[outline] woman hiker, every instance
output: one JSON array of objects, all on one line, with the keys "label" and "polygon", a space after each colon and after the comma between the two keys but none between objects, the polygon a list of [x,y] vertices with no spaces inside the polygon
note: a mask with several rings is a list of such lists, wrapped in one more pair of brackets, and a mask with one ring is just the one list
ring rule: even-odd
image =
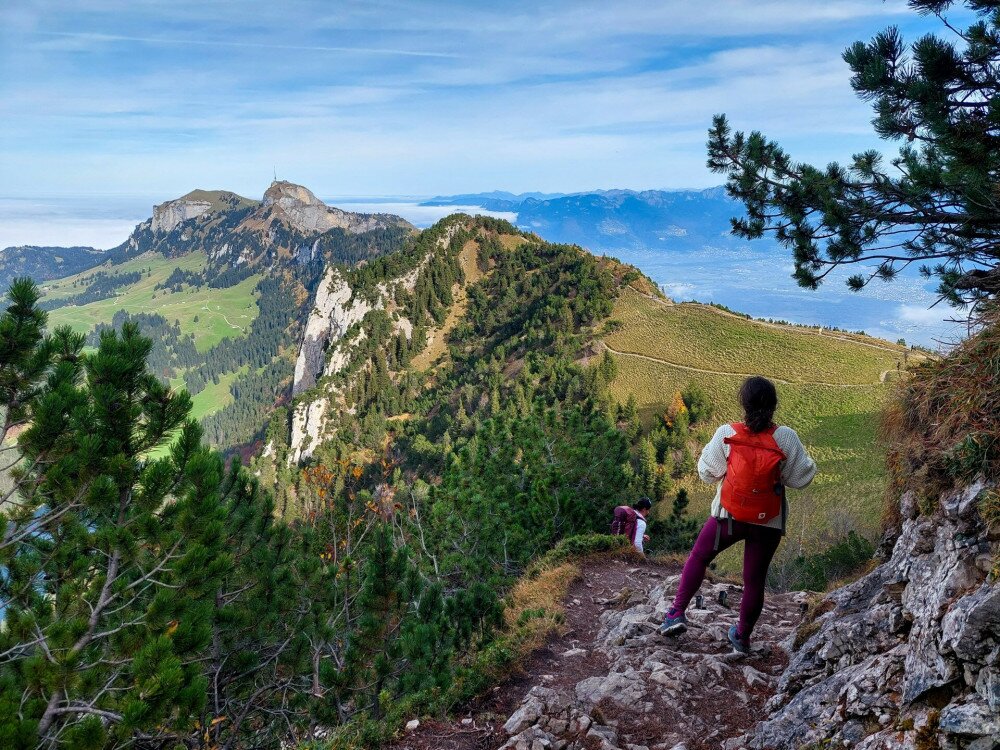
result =
[{"label": "woman hiker", "polygon": [[785,529],[787,510],[784,488],[802,489],[811,482],[816,472],[816,464],[807,453],[794,430],[786,426],[775,426],[773,416],[778,404],[775,385],[764,377],[746,378],[739,392],[739,399],[744,411],[744,422],[721,425],[704,449],[698,461],[699,476],[707,483],[719,483],[710,516],[704,525],[684,566],[677,592],[659,632],[675,636],[686,630],[685,610],[701,584],[708,566],[719,553],[739,541],[744,541],[743,581],[744,585],[738,624],[729,629],[729,639],[734,649],[741,654],[749,653],[750,637],[762,610],[767,571]]}]

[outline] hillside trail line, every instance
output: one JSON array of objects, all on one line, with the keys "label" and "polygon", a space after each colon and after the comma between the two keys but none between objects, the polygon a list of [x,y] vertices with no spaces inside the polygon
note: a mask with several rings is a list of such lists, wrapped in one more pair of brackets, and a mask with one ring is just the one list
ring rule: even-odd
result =
[{"label": "hillside trail line", "polygon": [[[816,336],[833,339],[881,350],[897,355],[903,354],[906,349],[860,340],[854,337],[830,332],[823,333],[822,329],[816,330],[809,326],[798,326],[790,324],[773,323],[742,315],[726,310],[721,309],[713,305],[699,302],[691,302],[717,314],[730,317],[757,325],[806,336]],[[666,307],[676,307],[682,304],[669,299],[661,299],[632,288],[630,289],[637,294]]]},{"label": "hillside trail line", "polygon": [[[760,718],[788,658],[779,644],[791,635],[799,621],[803,594],[770,594],[755,633],[754,649],[748,658],[733,654],[725,635],[736,621],[742,587],[729,581],[706,579],[701,589],[702,603],[688,608],[689,632],[671,639],[656,632],[678,583],[680,564],[673,562],[595,559],[580,562],[580,574],[565,596],[565,628],[529,657],[514,675],[447,719],[422,719],[416,730],[404,731],[389,747],[395,750],[530,750],[541,747],[553,750],[671,750],[682,742],[687,750],[705,750],[730,746]],[[724,591],[727,602],[719,604]]]},{"label": "hillside trail line", "polygon": [[[752,377],[757,373],[743,373],[731,371],[721,371],[697,368],[642,354],[614,349],[605,342],[601,342],[606,349],[616,355],[637,358],[662,364],[675,368],[698,373],[727,376],[742,377]],[[879,383],[836,383],[824,381],[809,381],[803,380],[791,381],[768,375],[769,379],[780,384],[791,385],[813,385],[843,388],[865,388],[879,385]],[[884,372],[879,382],[884,382]]]}]

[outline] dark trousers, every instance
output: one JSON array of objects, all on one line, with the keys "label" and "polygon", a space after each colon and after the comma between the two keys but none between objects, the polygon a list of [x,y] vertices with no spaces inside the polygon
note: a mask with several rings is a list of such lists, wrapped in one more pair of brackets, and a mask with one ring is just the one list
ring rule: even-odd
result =
[{"label": "dark trousers", "polygon": [[781,540],[781,529],[710,517],[704,525],[684,566],[678,590],[672,605],[676,611],[683,612],[703,581],[707,567],[718,554],[739,541],[744,541],[743,580],[744,586],[740,607],[738,631],[741,638],[748,641],[762,610],[768,568]]}]

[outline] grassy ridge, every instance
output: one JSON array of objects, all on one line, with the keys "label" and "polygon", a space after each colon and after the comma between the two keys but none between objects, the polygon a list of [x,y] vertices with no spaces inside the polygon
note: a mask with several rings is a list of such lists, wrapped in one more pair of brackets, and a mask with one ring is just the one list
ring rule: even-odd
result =
[{"label": "grassy ridge", "polygon": [[814,329],[798,328],[751,321],[706,305],[692,303],[672,304],[653,301],[627,289],[616,306],[613,317],[623,323],[622,329],[606,337],[606,342],[613,350],[641,354],[700,369],[761,374],[790,382],[827,382],[839,384],[879,383],[884,372],[896,370],[896,362],[903,359],[904,347],[872,339],[865,343],[835,332],[820,334]]},{"label": "grassy ridge", "polygon": [[[713,424],[697,437],[704,442],[718,423],[741,418],[736,393],[745,373],[759,374],[789,382],[778,384],[780,404],[777,420],[794,428],[818,463],[820,471],[809,489],[788,494],[792,509],[788,539],[809,549],[819,546],[830,531],[844,530],[848,524],[872,535],[878,528],[885,482],[884,460],[876,442],[877,416],[889,394],[890,386],[881,382],[884,371],[896,372],[896,360],[902,360],[903,348],[873,339],[852,341],[789,327],[764,325],[697,304],[666,305],[627,290],[618,301],[612,317],[623,322],[621,328],[605,338],[612,350],[642,355],[614,354],[619,373],[611,389],[621,402],[634,394],[644,421],[649,426],[665,411],[673,393],[694,382],[701,386],[712,401],[716,415]],[[687,481],[692,496],[691,511],[697,516],[706,514],[715,489],[696,481]]]},{"label": "grassy ridge", "polygon": [[[76,331],[87,333],[100,323],[108,323],[120,308],[132,313],[158,313],[169,321],[177,321],[183,332],[193,334],[198,351],[206,351],[225,338],[243,335],[259,312],[254,290],[260,275],[254,275],[231,287],[223,289],[185,287],[179,292],[154,288],[167,279],[176,268],[197,273],[205,266],[205,253],[193,252],[173,259],[151,254],[136,258],[110,269],[103,267],[42,285],[43,300],[64,299],[85,289],[87,281],[100,270],[115,276],[135,271],[143,274],[140,280],[122,289],[118,296],[79,306],[73,305],[57,308],[49,313],[49,328],[68,324]],[[82,282],[74,289],[74,281]]]}]

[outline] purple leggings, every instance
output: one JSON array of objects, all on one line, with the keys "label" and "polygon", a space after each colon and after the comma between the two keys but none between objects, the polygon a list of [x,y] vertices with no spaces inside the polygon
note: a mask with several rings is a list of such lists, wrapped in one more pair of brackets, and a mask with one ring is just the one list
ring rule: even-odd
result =
[{"label": "purple leggings", "polygon": [[[762,610],[767,572],[782,537],[780,529],[733,521],[730,534],[730,521],[710,517],[704,525],[684,566],[678,590],[673,602],[674,611],[683,612],[702,583],[707,567],[718,554],[740,540],[745,542],[744,550],[743,577],[744,587],[740,605],[738,632],[743,641],[748,641]],[[717,533],[719,542],[716,550]]]}]

